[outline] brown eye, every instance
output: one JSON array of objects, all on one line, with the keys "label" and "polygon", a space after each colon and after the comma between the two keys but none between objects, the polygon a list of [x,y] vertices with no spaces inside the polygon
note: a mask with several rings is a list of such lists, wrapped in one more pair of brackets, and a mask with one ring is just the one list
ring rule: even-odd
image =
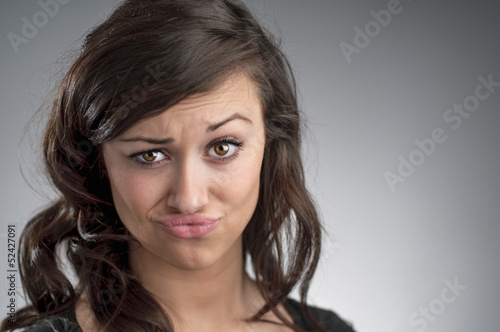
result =
[{"label": "brown eye", "polygon": [[148,162],[152,162],[155,161],[158,156],[159,152],[155,151],[149,151],[142,154],[141,155],[141,156],[144,160]]},{"label": "brown eye", "polygon": [[227,137],[223,137],[216,140],[210,143],[210,147],[208,151],[208,155],[218,161],[225,161],[232,157],[238,156],[238,152],[243,144],[235,139]]},{"label": "brown eye", "polygon": [[214,146],[214,150],[217,155],[220,156],[224,156],[228,153],[230,148],[228,143],[219,143]]},{"label": "brown eye", "polygon": [[156,165],[161,162],[168,159],[168,156],[163,152],[156,150],[150,150],[148,151],[140,152],[136,154],[131,156],[132,159],[140,164],[145,165],[151,166]]}]

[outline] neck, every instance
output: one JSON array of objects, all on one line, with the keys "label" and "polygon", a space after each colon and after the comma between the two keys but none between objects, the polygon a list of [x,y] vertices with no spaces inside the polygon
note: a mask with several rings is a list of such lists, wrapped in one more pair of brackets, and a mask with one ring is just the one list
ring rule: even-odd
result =
[{"label": "neck", "polygon": [[257,308],[255,304],[259,297],[255,284],[245,273],[242,254],[242,243],[241,239],[235,243],[236,248],[213,264],[205,268],[197,270],[187,270],[169,264],[162,259],[152,255],[143,248],[131,250],[130,257],[132,269],[139,277],[144,287],[155,296],[173,322],[175,326],[203,326],[203,330],[209,330],[209,324],[220,327],[223,322],[242,320],[255,312]]}]

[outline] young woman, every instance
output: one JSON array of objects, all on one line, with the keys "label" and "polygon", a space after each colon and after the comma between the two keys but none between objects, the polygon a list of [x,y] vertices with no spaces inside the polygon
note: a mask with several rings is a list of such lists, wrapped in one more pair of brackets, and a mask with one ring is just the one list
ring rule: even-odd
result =
[{"label": "young woman", "polygon": [[[20,245],[20,271],[30,305],[16,313],[15,319],[4,320],[1,331],[25,328],[32,331],[353,331],[332,312],[307,306],[308,289],[319,259],[322,229],[314,206],[305,186],[300,153],[300,121],[293,76],[285,58],[269,34],[264,31],[241,2],[234,0],[130,0],[122,3],[107,20],[89,33],[79,54],[62,81],[53,101],[43,143],[44,158],[49,175],[61,198],[32,219],[22,233]],[[66,255],[78,278],[74,286],[58,263]],[[301,304],[288,298],[294,286],[300,290]]]}]

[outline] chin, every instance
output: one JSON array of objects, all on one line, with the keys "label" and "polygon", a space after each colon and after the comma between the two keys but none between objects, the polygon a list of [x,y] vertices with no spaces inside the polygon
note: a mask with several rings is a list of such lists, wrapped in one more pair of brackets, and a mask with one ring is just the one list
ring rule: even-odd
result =
[{"label": "chin", "polygon": [[[164,245],[162,249],[156,252],[156,256],[161,260],[155,264],[165,264],[179,270],[188,271],[200,271],[215,267],[219,264],[226,265],[234,261],[232,249],[228,250],[227,249],[218,247],[217,244],[213,244],[206,241],[181,240],[176,243],[170,242],[168,246]],[[143,247],[144,250],[148,251],[148,248]]]}]

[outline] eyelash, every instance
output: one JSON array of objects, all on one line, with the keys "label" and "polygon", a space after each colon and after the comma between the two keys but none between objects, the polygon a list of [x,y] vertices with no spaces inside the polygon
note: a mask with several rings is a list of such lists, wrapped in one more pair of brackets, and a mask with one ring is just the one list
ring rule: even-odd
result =
[{"label": "eyelash", "polygon": [[[168,158],[166,149],[146,149],[139,152],[133,154],[128,157],[141,166],[151,168],[158,164],[162,163]],[[217,161],[223,163],[236,158],[239,156],[239,153],[242,149],[244,143],[240,141],[233,137],[225,136],[214,140],[209,143],[207,151],[213,148],[215,145],[223,143],[234,145],[236,147],[236,151],[232,155],[228,157],[222,157],[216,158]],[[147,162],[139,160],[138,157],[146,153],[154,153],[157,152],[164,154],[167,158],[159,161]]]},{"label": "eyelash", "polygon": [[243,146],[243,142],[240,141],[233,137],[232,137],[227,136],[216,139],[209,143],[209,148],[207,151],[213,148],[214,148],[215,145],[223,143],[234,145],[236,148],[235,152],[230,156],[228,157],[220,157],[216,159],[220,162],[226,162],[233,159],[237,158],[239,156],[239,152],[241,151]]}]

